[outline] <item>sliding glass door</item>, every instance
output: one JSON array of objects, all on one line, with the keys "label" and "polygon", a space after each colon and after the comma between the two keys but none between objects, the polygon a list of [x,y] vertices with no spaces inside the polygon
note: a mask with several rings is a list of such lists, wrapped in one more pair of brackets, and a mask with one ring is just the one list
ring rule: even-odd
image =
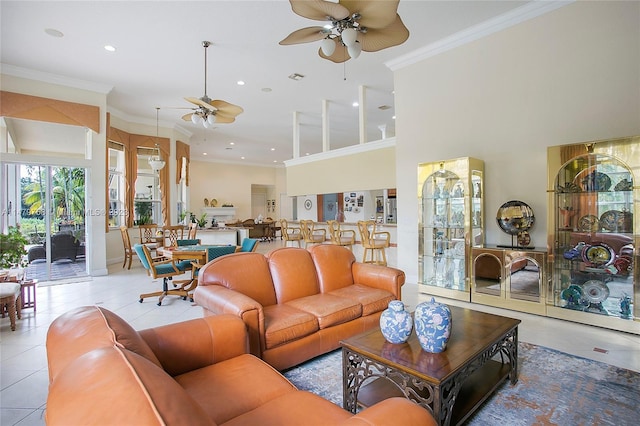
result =
[{"label": "sliding glass door", "polygon": [[25,272],[27,278],[42,281],[51,281],[77,278],[87,276],[87,266],[85,260],[85,214],[86,172],[85,168],[21,163],[2,164],[3,181],[6,185],[6,195],[2,197],[3,209],[7,212],[4,227],[18,225],[28,242],[25,260]]}]

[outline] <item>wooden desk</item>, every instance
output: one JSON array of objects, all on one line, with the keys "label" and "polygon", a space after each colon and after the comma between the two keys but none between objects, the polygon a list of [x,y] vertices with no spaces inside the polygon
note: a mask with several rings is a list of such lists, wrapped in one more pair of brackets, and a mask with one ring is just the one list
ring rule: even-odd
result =
[{"label": "wooden desk", "polygon": [[343,359],[343,384],[344,408],[355,413],[358,405],[366,407],[386,398],[397,396],[408,398],[429,410],[439,425],[462,424],[506,378],[514,385],[517,381],[518,344],[517,331],[519,320],[451,306],[452,318],[452,328],[451,337],[444,352],[430,353],[423,351],[414,332],[405,344],[391,344],[385,340],[379,328],[358,335],[341,342]]}]

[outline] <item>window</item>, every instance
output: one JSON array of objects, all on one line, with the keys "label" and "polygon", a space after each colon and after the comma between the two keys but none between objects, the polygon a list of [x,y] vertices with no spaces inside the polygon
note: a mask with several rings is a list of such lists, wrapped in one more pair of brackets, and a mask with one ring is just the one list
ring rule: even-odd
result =
[{"label": "window", "polygon": [[161,199],[160,182],[158,174],[153,171],[148,162],[149,157],[153,154],[153,149],[147,148],[137,147],[137,178],[135,182],[134,213],[134,225],[148,224],[153,223],[163,223],[161,215]]},{"label": "window", "polygon": [[109,169],[108,184],[108,223],[109,227],[118,227],[125,224],[126,212],[124,200],[125,188],[125,151],[123,145],[115,142],[110,141],[108,149],[108,165]]},{"label": "window", "polygon": [[187,174],[187,159],[182,156],[179,160],[180,167],[179,176],[180,176],[179,181],[177,184],[177,205],[178,219],[183,220],[187,213],[187,182],[186,178]]}]

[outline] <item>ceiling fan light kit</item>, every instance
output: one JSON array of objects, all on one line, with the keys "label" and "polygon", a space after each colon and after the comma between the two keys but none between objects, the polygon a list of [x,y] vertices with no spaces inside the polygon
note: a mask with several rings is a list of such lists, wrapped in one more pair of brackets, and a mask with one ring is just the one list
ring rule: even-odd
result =
[{"label": "ceiling fan light kit", "polygon": [[293,32],[278,44],[283,45],[288,45],[320,41],[319,57],[338,63],[357,58],[362,51],[373,52],[404,43],[409,38],[409,31],[404,25],[397,11],[399,0],[382,1],[378,0],[341,0],[337,3],[321,0],[289,0],[293,11],[297,14],[306,18],[321,21],[331,21],[323,26],[306,27]]}]

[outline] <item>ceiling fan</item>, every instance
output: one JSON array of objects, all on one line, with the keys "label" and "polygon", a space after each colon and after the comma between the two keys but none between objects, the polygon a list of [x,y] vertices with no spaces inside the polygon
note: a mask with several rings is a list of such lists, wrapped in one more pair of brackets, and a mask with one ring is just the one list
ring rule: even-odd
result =
[{"label": "ceiling fan", "polygon": [[195,124],[203,124],[207,129],[217,123],[231,123],[235,121],[236,116],[245,111],[241,107],[222,100],[213,100],[207,96],[207,48],[211,45],[211,41],[203,41],[202,44],[205,50],[204,70],[205,74],[204,91],[204,96],[199,98],[191,97],[185,97],[186,100],[196,105],[196,108],[191,108],[195,111],[187,114],[182,117],[184,121],[191,121]]},{"label": "ceiling fan", "polygon": [[288,45],[312,42],[322,40],[318,54],[323,58],[337,63],[341,63],[359,56],[361,51],[372,52],[401,44],[409,38],[409,32],[397,12],[399,0],[341,0],[337,3],[321,0],[289,0],[293,11],[297,14],[306,18],[321,21],[329,21],[327,25],[302,28],[293,32],[278,44],[283,45]]}]

